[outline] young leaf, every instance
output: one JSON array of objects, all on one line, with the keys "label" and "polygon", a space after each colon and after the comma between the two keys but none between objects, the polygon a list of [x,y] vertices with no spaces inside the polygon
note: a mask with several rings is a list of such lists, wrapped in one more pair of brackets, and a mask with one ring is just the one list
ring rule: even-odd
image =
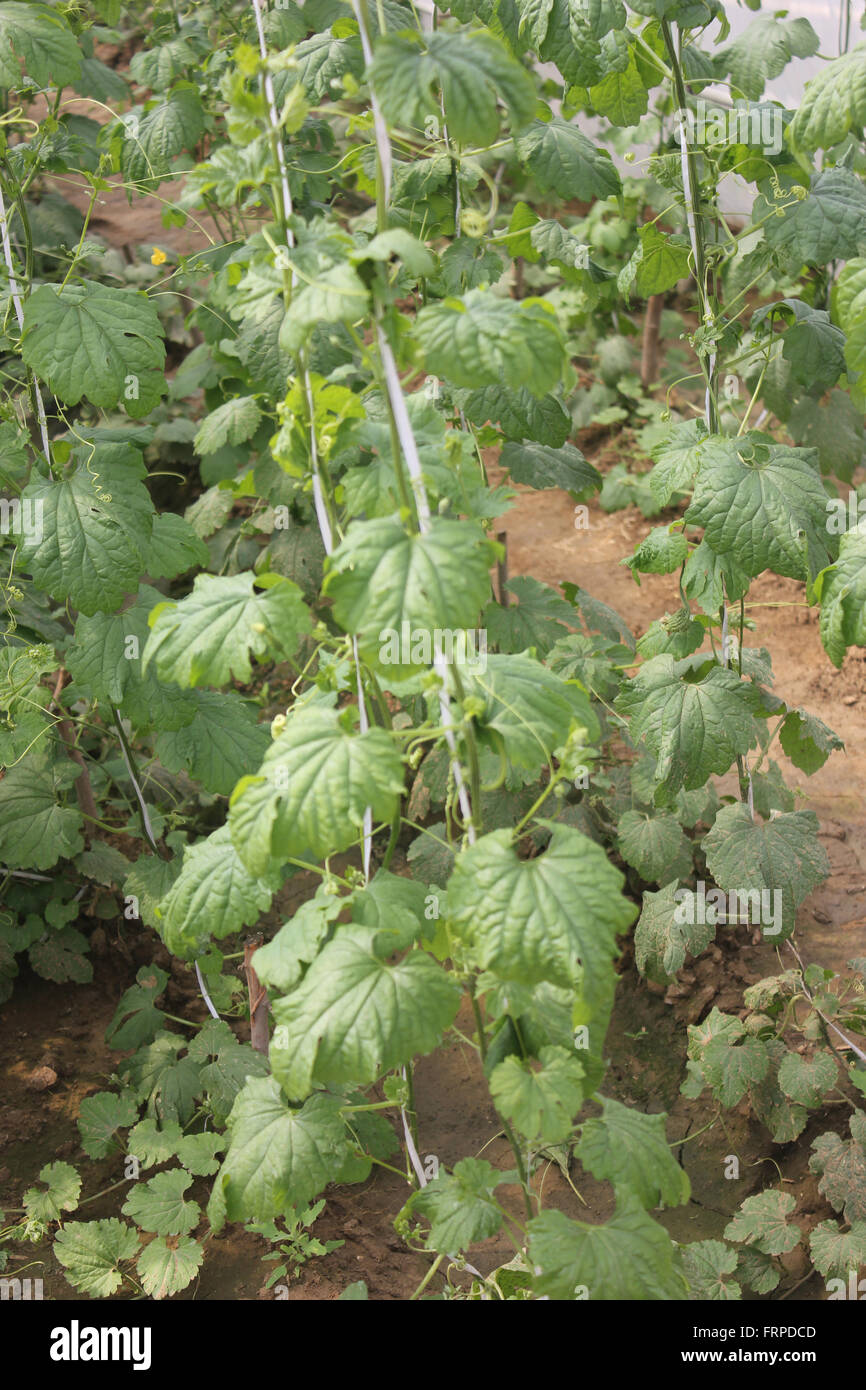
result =
[{"label": "young leaf", "polygon": [[494,1196],[495,1188],[510,1177],[484,1159],[464,1158],[456,1163],[451,1174],[442,1172],[411,1198],[403,1210],[428,1219],[431,1224],[425,1242],[427,1249],[453,1254],[464,1251],[476,1242],[493,1236],[502,1225],[502,1215]]},{"label": "young leaf", "polygon": [[63,1213],[77,1209],[82,1182],[77,1170],[66,1162],[53,1162],[43,1166],[39,1173],[39,1181],[48,1185],[44,1191],[34,1187],[27,1189],[23,1199],[28,1218],[42,1222],[63,1221]]},{"label": "young leaf", "polygon": [[532,1061],[510,1056],[493,1068],[489,1078],[490,1092],[498,1109],[528,1140],[540,1140],[545,1144],[560,1144],[571,1135],[574,1120],[584,1100],[584,1069],[575,1055],[560,1047],[543,1047],[539,1054],[540,1066],[537,1070]]},{"label": "young leaf", "polygon": [[147,1296],[156,1300],[172,1296],[187,1287],[196,1276],[203,1260],[204,1250],[200,1244],[188,1236],[167,1240],[161,1237],[149,1242],[138,1257],[136,1269],[144,1291]]},{"label": "young leaf", "polygon": [[197,1226],[200,1218],[200,1208],[198,1203],[185,1199],[184,1194],[192,1181],[191,1175],[182,1169],[175,1169],[155,1175],[149,1181],[134,1185],[121,1211],[142,1229],[160,1235],[186,1235]]},{"label": "young leaf", "polygon": [[113,1139],[117,1130],[131,1126],[138,1117],[138,1107],[132,1095],[125,1093],[118,1095],[112,1092],[100,1092],[81,1101],[78,1124],[82,1140],[82,1146],[90,1158],[97,1159],[117,1151],[118,1145]]}]

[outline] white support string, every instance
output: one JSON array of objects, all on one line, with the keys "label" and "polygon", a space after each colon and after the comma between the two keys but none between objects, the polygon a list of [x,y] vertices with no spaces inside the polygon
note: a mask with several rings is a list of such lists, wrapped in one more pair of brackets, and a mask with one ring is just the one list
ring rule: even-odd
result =
[{"label": "white support string", "polygon": [[[10,293],[19,328],[23,334],[24,324],[24,315],[21,295],[15,272],[8,227],[8,219],[2,189],[0,187],[0,234],[9,282]],[[45,409],[38,382],[34,373],[33,380],[34,395],[38,423],[44,452],[47,462],[51,467],[51,454]]]}]

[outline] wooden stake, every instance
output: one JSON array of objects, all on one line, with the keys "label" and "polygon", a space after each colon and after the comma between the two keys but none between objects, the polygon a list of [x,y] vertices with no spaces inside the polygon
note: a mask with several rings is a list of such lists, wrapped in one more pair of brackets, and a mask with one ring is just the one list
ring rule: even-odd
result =
[{"label": "wooden stake", "polygon": [[252,963],[254,954],[263,942],[263,936],[259,934],[246,941],[244,948],[244,967],[248,989],[250,1013],[251,1044],[254,1049],[268,1056],[269,1050],[269,1031],[268,1024],[269,1002],[266,988],[259,981]]}]

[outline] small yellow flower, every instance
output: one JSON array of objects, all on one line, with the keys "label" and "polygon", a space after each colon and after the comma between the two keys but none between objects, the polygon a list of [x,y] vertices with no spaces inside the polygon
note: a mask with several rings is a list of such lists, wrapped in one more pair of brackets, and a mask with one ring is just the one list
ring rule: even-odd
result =
[{"label": "small yellow flower", "polygon": [[167,259],[166,253],[158,247],[154,247],[151,257],[151,265],[158,266],[164,264]]}]

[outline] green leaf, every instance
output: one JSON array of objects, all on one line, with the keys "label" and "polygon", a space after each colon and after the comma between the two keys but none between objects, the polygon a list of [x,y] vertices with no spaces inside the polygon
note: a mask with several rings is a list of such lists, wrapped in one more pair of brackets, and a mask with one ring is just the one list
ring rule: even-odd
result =
[{"label": "green leaf", "polygon": [[125,121],[120,163],[125,179],[145,190],[151,191],[172,173],[174,159],[184,151],[192,153],[205,128],[205,112],[198,91],[182,86],[164,100],[143,113],[133,126]]},{"label": "green leaf", "polygon": [[256,575],[249,572],[229,576],[197,575],[192,592],[179,602],[162,604],[150,614],[151,634],[143,655],[142,668],[145,673],[153,662],[161,678],[186,686],[226,684],[233,677],[245,684],[252,675],[251,654],[260,659],[282,660],[293,656],[302,635],[310,630],[311,620],[299,587],[289,580],[273,577],[267,588],[254,590]]},{"label": "green leaf", "polygon": [[848,646],[866,646],[866,536],[858,531],[847,533],[841,537],[839,560],[819,577],[817,588],[821,602],[820,629],[822,643],[835,667],[842,667]]},{"label": "green leaf", "polygon": [[489,1080],[490,1090],[497,1108],[529,1140],[539,1139],[545,1144],[563,1143],[571,1134],[575,1117],[580,1109],[584,1098],[584,1069],[575,1055],[560,1047],[543,1047],[539,1054],[539,1068],[532,1061],[510,1056],[493,1068]]},{"label": "green leaf", "polygon": [[298,66],[298,74],[307,96],[319,100],[333,98],[335,89],[340,90],[343,77],[350,74],[358,81],[364,72],[364,61],[358,36],[354,34],[345,38],[335,38],[330,31],[316,34],[304,40],[295,47],[293,56]]},{"label": "green leaf", "polygon": [[45,1165],[39,1172],[39,1181],[47,1185],[47,1191],[32,1187],[24,1193],[23,1199],[28,1219],[44,1222],[63,1221],[63,1213],[77,1209],[82,1181],[75,1167],[63,1162],[54,1162]]},{"label": "green leaf", "polygon": [[739,1210],[725,1228],[724,1235],[726,1239],[752,1246],[766,1255],[780,1255],[791,1251],[799,1242],[801,1235],[800,1228],[794,1224],[789,1224],[787,1219],[794,1211],[796,1200],[792,1194],[774,1190],[766,1190],[743,1201]]},{"label": "green leaf", "polygon": [[315,279],[302,285],[293,297],[279,332],[279,346],[286,353],[296,353],[319,324],[341,323],[354,324],[367,312],[369,295],[367,287],[355,269],[345,261],[315,274]]},{"label": "green leaf", "polygon": [[509,830],[489,832],[458,857],[448,887],[448,910],[454,930],[476,951],[482,968],[491,969],[502,979],[531,984],[545,980],[568,987],[580,978],[578,959],[582,965],[583,995],[590,1010],[605,998],[616,948],[616,935],[626,931],[636,915],[634,906],[621,895],[623,880],[599,846],[572,828],[557,826],[546,851],[531,860],[520,860],[513,847]]},{"label": "green leaf", "polygon": [[121,1210],[142,1229],[162,1236],[173,1235],[186,1235],[197,1226],[200,1218],[200,1208],[198,1203],[184,1199],[184,1194],[192,1181],[191,1175],[182,1169],[174,1169],[156,1175],[145,1183],[136,1183]]},{"label": "green leaf", "polygon": [[72,858],[85,847],[81,834],[82,818],[76,806],[64,806],[59,803],[58,794],[69,791],[81,770],[67,759],[48,766],[39,766],[26,759],[8,768],[0,783],[0,840],[3,846],[3,859],[6,867],[39,870],[51,869],[61,858]]},{"label": "green leaf", "polygon": [[788,1053],[780,1065],[778,1074],[779,1082],[784,1093],[796,1102],[810,1108],[818,1107],[826,1094],[836,1083],[838,1076],[838,1064],[829,1052],[819,1052],[809,1059],[794,1053]]},{"label": "green leaf", "polygon": [[[268,1070],[267,1058],[247,1044],[238,1042],[228,1025],[223,1020],[210,1018],[189,1045],[188,1056],[199,1068],[199,1075],[219,1124],[228,1116],[237,1095],[243,1088],[248,1078],[266,1074]],[[177,1149],[178,1157],[185,1151],[181,1144]]]},{"label": "green leaf", "polygon": [[456,1163],[451,1175],[443,1172],[410,1198],[403,1211],[428,1219],[431,1224],[425,1240],[426,1248],[451,1254],[463,1251],[478,1241],[489,1238],[501,1228],[503,1218],[494,1195],[496,1187],[510,1177],[483,1159],[465,1158]]},{"label": "green leaf", "polygon": [[[671,289],[689,273],[690,253],[688,241],[680,236],[663,233],[653,221],[638,228],[639,246],[622,275],[626,275],[633,266],[634,288],[637,294],[645,298]],[[621,281],[619,287],[623,293],[628,293],[629,281]]]},{"label": "green leaf", "polygon": [[601,474],[585,458],[581,451],[569,443],[556,448],[528,440],[522,443],[511,442],[505,445],[500,456],[500,464],[508,470],[514,482],[528,485],[536,489],[559,488],[569,492],[574,500],[584,501],[602,486]]},{"label": "green leaf", "polygon": [[73,640],[67,649],[66,665],[73,677],[72,694],[77,697],[86,695],[106,706],[116,704],[138,729],[145,729],[155,723],[166,732],[191,722],[196,708],[193,698],[174,685],[160,682],[153,671],[142,677],[140,655],[149,634],[148,615],[155,604],[164,601],[162,593],[142,584],[134,601],[124,611],[77,617]]},{"label": "green leaf", "polygon": [[752,328],[768,320],[771,326],[778,321],[789,325],[782,334],[782,355],[791,365],[791,379],[801,385],[807,387],[815,394],[836,384],[845,367],[845,335],[840,328],[831,323],[829,314],[823,310],[817,310],[800,299],[793,298],[776,301],[757,310],[752,318]]},{"label": "green leaf", "polygon": [[138,1108],[133,1097],[128,1093],[118,1095],[111,1092],[100,1092],[81,1101],[78,1124],[82,1140],[82,1146],[89,1157],[94,1159],[103,1158],[112,1153],[117,1152],[119,1145],[114,1138],[117,1130],[131,1126],[138,1117]]},{"label": "green leaf", "polygon": [[209,792],[228,795],[243,775],[260,763],[270,743],[267,726],[256,722],[257,707],[242,700],[234,691],[195,690],[192,696],[194,715],[191,722],[179,730],[160,733],[156,741],[157,756],[169,771],[178,772],[184,769]]},{"label": "green leaf", "polygon": [[681,567],[689,553],[688,543],[681,530],[673,530],[666,526],[660,526],[652,529],[636,548],[633,556],[623,562],[631,569],[636,580],[638,572],[661,574],[671,573]]},{"label": "green leaf", "polygon": [[571,419],[558,399],[550,394],[538,399],[523,387],[513,390],[495,384],[484,388],[471,391],[458,390],[454,394],[455,400],[470,422],[480,427],[490,422],[497,424],[507,440],[518,441],[529,439],[556,449],[565,443],[571,430]]},{"label": "green leaf", "polygon": [[591,1302],[624,1300],[633,1301],[679,1300],[687,1297],[687,1285],[674,1266],[674,1246],[666,1231],[631,1198],[619,1204],[612,1219],[593,1226],[571,1220],[561,1211],[547,1210],[529,1222],[529,1259],[536,1272],[534,1285],[537,1295],[565,1301],[587,1296]]},{"label": "green leaf", "polygon": [[247,441],[255,434],[261,419],[261,412],[254,396],[245,396],[229,400],[206,416],[198,428],[194,441],[195,451],[201,456],[211,455],[227,444],[239,445]]},{"label": "green leaf", "polygon": [[528,389],[535,397],[542,397],[558,384],[564,364],[564,343],[555,313],[543,300],[502,298],[476,289],[458,299],[452,298],[422,307],[415,320],[413,334],[429,372],[442,377],[457,386],[480,387],[491,385]]},{"label": "green leaf", "polygon": [[682,1246],[683,1266],[693,1299],[703,1301],[722,1301],[739,1300],[742,1295],[741,1287],[733,1280],[728,1281],[725,1276],[734,1272],[738,1263],[737,1251],[717,1240],[706,1240]]},{"label": "green leaf", "polygon": [[620,176],[608,152],[595,145],[573,124],[556,116],[548,122],[536,120],[514,140],[518,158],[528,169],[541,192],[555,192],[563,198],[590,202],[596,197],[602,199],[618,196],[622,190]]},{"label": "green leaf", "polygon": [[129,1132],[126,1140],[127,1152],[137,1158],[142,1167],[147,1168],[162,1163],[175,1156],[183,1137],[182,1128],[176,1123],[169,1123],[159,1129],[152,1117],[138,1122]]},{"label": "green leaf", "polygon": [[760,15],[752,21],[730,46],[719,54],[719,59],[726,63],[733,82],[747,99],[755,102],[759,100],[768,81],[779,76],[793,57],[806,58],[818,52],[820,41],[807,18],[787,20],[776,15]]},{"label": "green leaf", "polygon": [[644,891],[642,912],[635,931],[635,958],[640,972],[654,979],[671,977],[683,966],[687,953],[697,957],[708,946],[715,936],[715,922],[689,923],[680,920],[683,916],[676,898],[677,882],[672,880],[658,892]]},{"label": "green leaf", "polygon": [[118,1267],[121,1262],[134,1258],[139,1246],[138,1231],[115,1218],[100,1221],[65,1223],[55,1237],[53,1248],[54,1255],[65,1268],[68,1281],[83,1293],[99,1298],[108,1298],[121,1286],[122,1276]]},{"label": "green leaf", "polygon": [[847,1280],[851,1271],[858,1271],[866,1262],[866,1221],[862,1220],[853,1223],[848,1232],[842,1233],[835,1221],[825,1220],[814,1228],[810,1235],[810,1247],[813,1265],[826,1278],[834,1277]]},{"label": "green leaf", "polygon": [[866,213],[866,191],[859,177],[846,167],[835,166],[813,176],[807,197],[785,206],[781,216],[774,215],[778,205],[771,192],[756,199],[752,212],[753,221],[764,219],[764,237],[770,247],[784,256],[796,270],[803,264],[822,266],[835,259],[847,260],[860,252],[863,241],[863,224]]},{"label": "green leaf", "polygon": [[166,1015],[155,1006],[155,1000],[162,995],[168,981],[168,975],[156,965],[140,967],[136,977],[137,983],[126,990],[119,1002],[113,1017],[106,1030],[105,1039],[110,1046],[119,1050],[138,1047],[145,1043],[151,1042],[163,1027]]},{"label": "green leaf", "polygon": [[313,960],[329,931],[329,926],[345,907],[345,900],[332,894],[325,894],[320,886],[315,898],[301,905],[290,921],[284,924],[273,938],[256,952],[256,972],[261,982],[283,994],[288,993],[301,977],[304,966]]},{"label": "green leaf", "polygon": [[616,700],[615,707],[621,713],[631,717],[631,739],[644,742],[656,761],[656,800],[668,799],[680,789],[692,790],[702,786],[712,774],[725,774],[738,755],[745,754],[757,739],[757,725],[751,711],[759,709],[756,689],[732,671],[715,666],[698,682],[685,680],[692,664],[689,658],[677,663],[668,655],[660,655],[646,662]]},{"label": "green leaf", "polygon": [[825,492],[814,452],[764,442],[764,437],[752,433],[738,440],[706,442],[701,449],[701,465],[692,502],[685,516],[687,524],[704,526],[706,542],[718,556],[731,555],[738,566],[753,578],[768,569],[779,575],[799,579],[813,579],[830,561]]},{"label": "green leaf", "polygon": [[521,653],[532,645],[543,659],[558,640],[567,637],[567,628],[563,625],[574,621],[573,609],[553,589],[528,576],[520,576],[509,582],[507,588],[509,593],[518,599],[518,604],[510,603],[508,609],[491,602],[484,611],[482,621],[492,644],[509,653]]},{"label": "green leaf", "polygon": [[852,1224],[866,1220],[866,1113],[856,1111],[848,1118],[852,1139],[844,1141],[833,1131],[820,1135],[813,1143],[813,1153],[809,1161],[809,1170],[820,1175],[818,1189],[835,1209],[843,1214],[845,1220]]},{"label": "green leaf", "polygon": [[253,927],[268,909],[281,880],[280,874],[270,869],[256,877],[247,869],[232,841],[228,825],[224,825],[205,839],[186,848],[180,873],[159,905],[158,926],[163,939],[173,955],[188,959],[201,953],[210,938],[219,939],[245,926]]},{"label": "green leaf", "polygon": [[616,126],[628,127],[636,125],[648,109],[648,94],[635,59],[635,50],[629,47],[627,64],[624,69],[609,71],[600,83],[592,85],[589,93],[592,106],[596,113],[604,117]]},{"label": "green leaf", "polygon": [[52,932],[30,946],[27,956],[32,967],[42,978],[59,983],[71,982],[86,983],[93,979],[93,967],[85,957],[89,948],[87,938],[73,928],[68,927],[63,930]]},{"label": "green leaf", "polygon": [[209,551],[188,521],[175,513],[165,512],[154,517],[145,563],[146,572],[153,578],[173,578],[185,573],[192,568],[206,566],[210,561]]},{"label": "green leaf", "polygon": [[225,1148],[225,1140],[221,1135],[210,1133],[200,1133],[183,1137],[176,1145],[175,1152],[182,1166],[196,1176],[215,1174],[219,1166],[219,1161],[216,1156],[218,1152]]},{"label": "green leaf", "polygon": [[582,1165],[596,1177],[609,1180],[613,1185],[618,1198],[634,1196],[646,1210],[660,1206],[676,1206],[688,1201],[690,1193],[689,1179],[674,1157],[666,1138],[664,1114],[648,1115],[607,1097],[601,1098],[602,1117],[590,1119],[583,1124],[581,1138],[575,1152]]},{"label": "green leaf", "polygon": [[213,1229],[220,1230],[224,1222],[221,1206],[230,1221],[268,1220],[285,1213],[289,1206],[304,1206],[317,1196],[329,1182],[335,1179],[347,1154],[348,1143],[338,1097],[318,1093],[310,1097],[299,1110],[289,1108],[274,1077],[250,1079],[236,1099],[229,1120],[230,1145],[215,1185],[208,1211]]},{"label": "green leaf", "polygon": [[[787,426],[793,440],[798,445],[817,450],[822,473],[832,473],[844,481],[850,481],[863,458],[866,445],[863,416],[849,394],[839,389],[831,392],[825,403],[818,402],[812,397],[805,397],[795,404],[788,419]],[[847,327],[846,355],[849,370],[859,374],[866,382],[866,296],[864,296],[862,326],[855,330],[853,324]],[[855,331],[859,342],[855,349]],[[866,274],[862,283],[866,290]]]},{"label": "green leaf", "polygon": [[501,127],[497,99],[505,103],[512,126],[520,128],[532,118],[536,104],[533,80],[499,40],[489,33],[434,32],[428,35],[386,35],[377,41],[370,76],[387,121],[394,126],[424,128],[427,116],[445,117],[450,138],[461,144],[489,145],[495,141]]},{"label": "green leaf", "polygon": [[866,126],[866,44],[860,43],[849,52],[826,64],[807,82],[789,131],[789,137],[794,146],[803,150],[829,149],[842,142],[850,130]]},{"label": "green leaf", "polygon": [[711,1087],[715,1095],[725,1107],[730,1108],[739,1103],[751,1086],[764,1080],[769,1069],[770,1059],[766,1046],[762,1041],[754,1037],[740,1036],[732,1043],[726,1035],[712,1039],[703,1051],[701,1059],[705,1079]]},{"label": "green leaf", "polygon": [[201,1265],[204,1254],[203,1247],[193,1239],[185,1235],[169,1243],[161,1237],[151,1241],[139,1255],[136,1268],[143,1290],[148,1297],[157,1300],[172,1296],[187,1287],[195,1277]]},{"label": "green leaf", "polygon": [[688,489],[701,463],[700,446],[707,437],[706,425],[701,420],[695,419],[673,424],[667,434],[651,451],[655,466],[650,475],[650,487],[660,505],[666,505],[674,494]]},{"label": "green leaf", "polygon": [[76,405],[83,397],[106,410],[120,405],[135,418],[149,414],[167,388],[162,370],[165,358],[164,331],[152,301],[137,291],[89,282],[83,286],[72,283],[61,287],[43,284],[25,301],[22,355],[28,366],[48,383],[54,393],[67,405]]},{"label": "green leaf", "polygon": [[779,733],[781,747],[797,768],[811,775],[823,766],[833,751],[844,749],[844,743],[823,721],[801,708],[788,711]]},{"label": "green leaf", "polygon": [[79,46],[64,16],[47,4],[33,3],[0,3],[0,87],[15,90],[21,86],[19,60],[23,60],[25,73],[42,87],[62,87],[74,83],[79,76],[81,61]]},{"label": "green leaf", "polygon": [[535,773],[541,763],[548,761],[558,747],[565,744],[573,721],[583,723],[591,740],[599,732],[596,718],[588,699],[574,684],[568,684],[525,653],[488,655],[484,674],[463,672],[467,694],[485,702],[476,715],[476,726],[480,740],[496,752],[503,749],[512,767],[526,769]]},{"label": "green leaf", "polygon": [[85,615],[114,610],[126,594],[135,591],[146,560],[154,513],[151,499],[142,481],[146,472],[138,450],[123,444],[98,445],[92,456],[61,481],[37,478],[24,490],[23,499],[30,499],[41,518],[41,536],[23,536],[19,546],[19,562],[31,575],[37,589],[48,592],[56,601],[67,599]]},{"label": "green leaf", "polygon": [[[794,929],[798,909],[809,893],[829,875],[830,867],[825,851],[818,839],[818,822],[814,812],[802,811],[780,814],[764,824],[753,820],[746,805],[738,803],[723,807],[717,815],[712,829],[703,842],[709,871],[725,893],[758,892],[761,896],[761,915],[764,935],[788,937]],[[772,928],[766,920],[764,894],[772,893]]]},{"label": "green leaf", "polygon": [[243,862],[255,876],[263,876],[273,859],[278,866],[309,851],[323,858],[337,853],[359,840],[366,808],[370,806],[374,821],[391,821],[403,792],[403,772],[401,758],[386,730],[376,727],[360,735],[346,728],[336,712],[309,706],[291,714],[284,730],[269,748],[258,776],[242,779],[232,798],[229,817],[232,838]]},{"label": "green leaf", "polygon": [[663,885],[687,876],[692,866],[691,846],[674,815],[667,813],[650,814],[639,811],[626,811],[619,818],[618,846],[625,861],[639,872],[643,879]]},{"label": "green leaf", "polygon": [[376,954],[377,929],[352,925],[343,928],[312,962],[300,986],[273,1006],[276,1027],[270,1050],[272,1070],[291,1097],[308,1095],[313,1083],[372,1082],[382,1073],[436,1047],[445,1028],[453,1021],[460,999],[459,987],[428,954],[415,949],[393,965]]},{"label": "green leaf", "polygon": [[183,1040],[176,1035],[163,1032],[152,1043],[138,1050],[123,1066],[120,1077],[130,1083],[139,1102],[146,1103],[149,1115],[159,1119],[161,1123],[174,1121],[185,1125],[193,1115],[196,1101],[203,1093],[197,1062],[191,1057],[179,1059],[177,1055],[183,1046]]},{"label": "green leaf", "polygon": [[[433,655],[432,641],[436,630],[454,633],[473,628],[490,591],[489,567],[492,557],[491,545],[475,525],[435,517],[426,535],[408,534],[399,522],[392,517],[353,522],[331,557],[323,591],[334,600],[334,618],[344,629],[358,637],[362,657],[386,671],[430,666]],[[422,638],[420,660],[412,657],[412,644]],[[410,643],[402,643],[404,631],[409,635]]]}]

